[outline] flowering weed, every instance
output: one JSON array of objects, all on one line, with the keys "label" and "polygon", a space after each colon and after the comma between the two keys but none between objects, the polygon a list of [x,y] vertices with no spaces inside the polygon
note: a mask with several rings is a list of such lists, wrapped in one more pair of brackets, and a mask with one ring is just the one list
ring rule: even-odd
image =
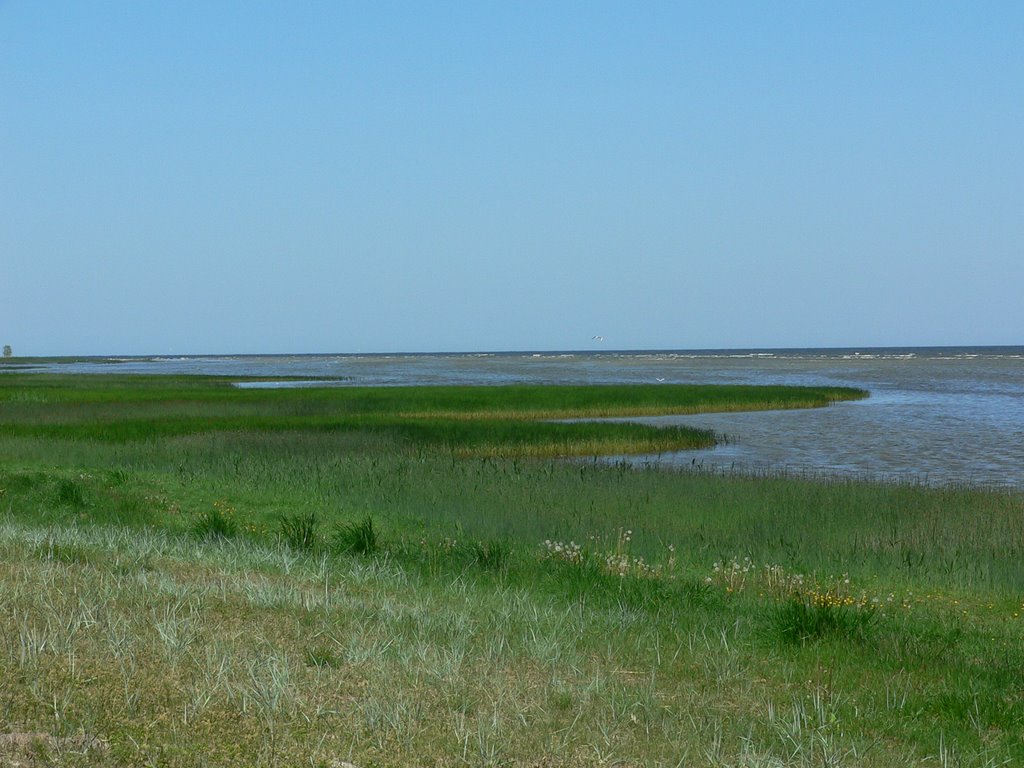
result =
[{"label": "flowering weed", "polygon": [[809,591],[795,593],[771,611],[771,625],[776,634],[786,642],[801,645],[828,637],[832,637],[861,642],[867,640],[876,623],[876,607],[869,602],[827,592]]},{"label": "flowering weed", "polygon": [[623,577],[630,576],[649,579],[674,578],[676,565],[675,549],[674,545],[667,545],[668,556],[663,564],[652,564],[643,557],[631,555],[631,546],[633,531],[628,529],[619,529],[616,537],[611,546],[605,546],[599,537],[590,537],[586,546],[571,541],[567,543],[547,540],[543,544],[542,559],[564,562],[575,565],[589,565],[604,573]]},{"label": "flowering weed", "polygon": [[219,500],[214,502],[212,509],[206,510],[198,514],[191,527],[192,533],[202,539],[226,539],[234,537],[238,531],[238,525],[235,509],[225,501]]}]

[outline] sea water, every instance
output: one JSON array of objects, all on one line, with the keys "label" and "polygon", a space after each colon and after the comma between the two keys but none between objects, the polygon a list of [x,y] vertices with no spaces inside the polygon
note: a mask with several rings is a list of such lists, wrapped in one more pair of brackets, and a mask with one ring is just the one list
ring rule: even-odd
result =
[{"label": "sea water", "polygon": [[852,386],[869,390],[870,398],[822,409],[656,417],[640,421],[656,424],[684,424],[710,428],[728,439],[717,448],[629,458],[628,461],[720,471],[840,474],[935,484],[961,483],[989,486],[1024,487],[1024,347],[923,348],[534,352],[458,354],[376,354],[98,358],[24,366],[19,369],[88,373],[209,374],[233,377],[267,377],[268,381],[244,382],[240,386],[282,386],[269,378],[283,376],[297,378],[286,386],[413,385],[541,383],[564,384],[647,383],[724,383]]}]

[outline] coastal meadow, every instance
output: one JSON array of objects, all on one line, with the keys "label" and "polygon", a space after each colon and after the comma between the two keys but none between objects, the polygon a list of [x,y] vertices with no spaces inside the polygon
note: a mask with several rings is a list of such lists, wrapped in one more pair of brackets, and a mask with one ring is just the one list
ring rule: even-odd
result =
[{"label": "coastal meadow", "polygon": [[998,766],[1024,761],[1024,496],[1014,491],[637,468],[606,456],[711,444],[708,433],[562,420],[762,407],[821,407],[862,391],[701,387],[367,388],[245,390],[211,377],[74,377],[3,374],[0,391],[0,762],[34,765],[499,766]]}]

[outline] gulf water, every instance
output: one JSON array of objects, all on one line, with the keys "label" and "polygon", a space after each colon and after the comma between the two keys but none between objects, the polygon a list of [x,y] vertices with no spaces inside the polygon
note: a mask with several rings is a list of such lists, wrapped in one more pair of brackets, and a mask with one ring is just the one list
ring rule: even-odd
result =
[{"label": "gulf water", "polygon": [[[646,383],[726,383],[854,386],[870,391],[870,398],[820,409],[650,418],[642,421],[659,424],[680,423],[710,428],[729,439],[714,449],[628,458],[634,462],[698,468],[711,471],[807,473],[926,483],[1024,487],[1024,347],[933,347],[921,348],[532,352],[456,354],[373,354],[93,358],[73,361],[50,361],[21,369],[80,373],[212,374],[233,377],[298,377],[289,386],[408,385],[542,383],[563,384]],[[276,381],[243,386],[280,386]]]}]

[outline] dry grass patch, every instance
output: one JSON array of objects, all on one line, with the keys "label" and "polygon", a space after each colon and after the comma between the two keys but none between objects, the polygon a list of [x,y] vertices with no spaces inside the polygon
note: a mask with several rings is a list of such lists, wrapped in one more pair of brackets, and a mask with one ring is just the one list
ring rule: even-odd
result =
[{"label": "dry grass patch", "polygon": [[0,764],[13,768],[39,768],[52,765],[88,761],[92,763],[106,758],[110,750],[109,746],[105,741],[94,736],[83,734],[67,737],[58,737],[42,732],[13,732],[0,734]]}]

